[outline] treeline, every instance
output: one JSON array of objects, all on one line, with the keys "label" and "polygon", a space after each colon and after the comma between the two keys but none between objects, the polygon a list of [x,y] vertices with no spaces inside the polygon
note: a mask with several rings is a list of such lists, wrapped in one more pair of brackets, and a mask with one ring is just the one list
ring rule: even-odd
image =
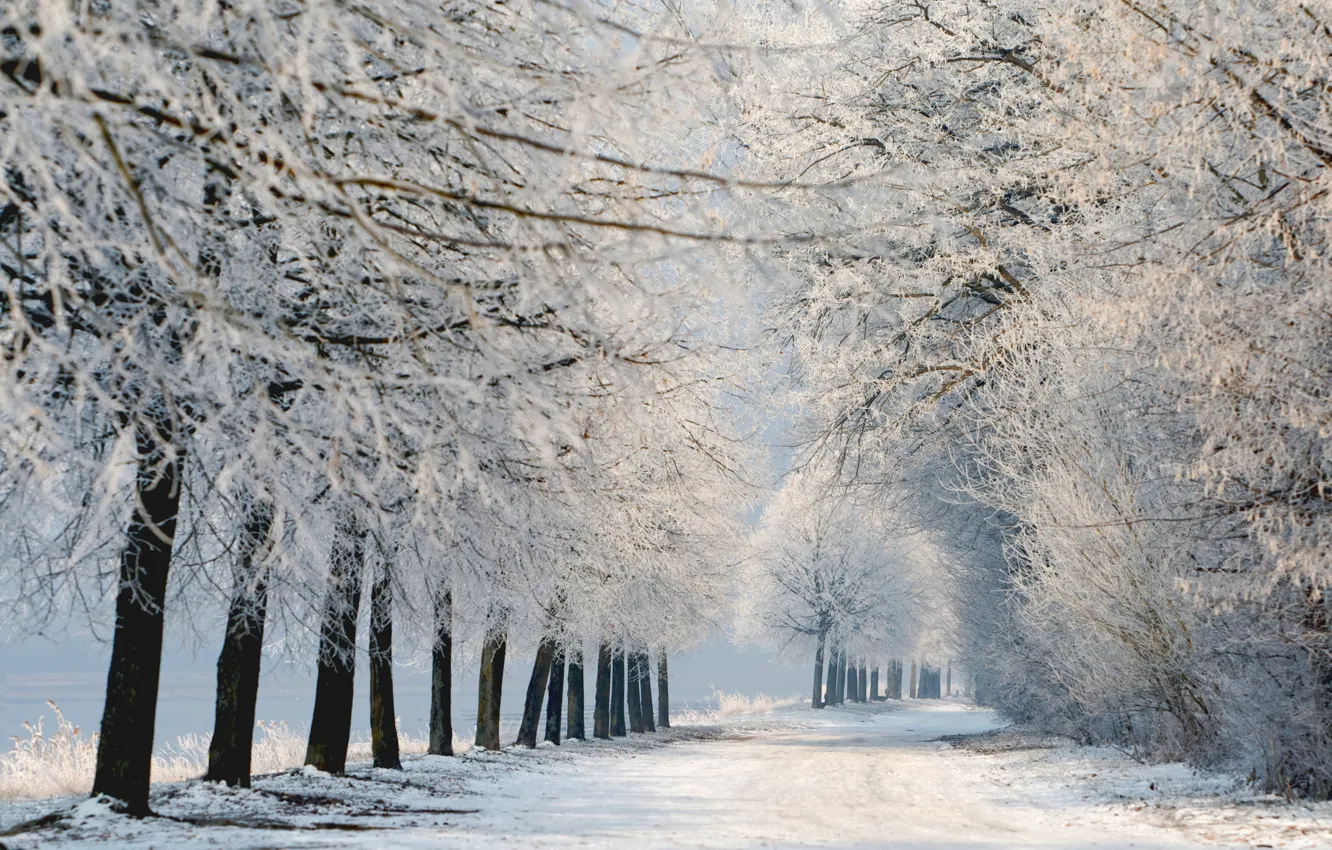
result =
[{"label": "treeline", "polygon": [[626,51],[622,28],[658,26],[657,10],[630,10],[614,25],[576,9],[538,2],[469,5],[448,14],[432,3],[296,4],[178,0],[72,6],[61,0],[20,0],[0,8],[0,141],[0,595],[14,631],[109,635],[112,647],[94,788],[146,813],[162,647],[171,634],[222,636],[209,778],[245,785],[265,646],[318,667],[306,763],[333,772],[345,769],[357,656],[367,653],[375,763],[395,767],[394,659],[431,659],[431,752],[452,747],[450,688],[455,653],[480,654],[477,744],[496,748],[505,654],[539,644],[521,740],[534,744],[541,694],[570,694],[569,735],[580,736],[583,646],[596,646],[597,713],[617,730],[652,727],[647,648],[685,648],[715,619],[728,593],[736,515],[751,496],[749,446],[726,409],[738,349],[708,317],[725,306],[725,293],[696,274],[699,262],[722,274],[728,239],[709,197],[727,181],[658,159],[715,81],[710,60],[648,38]]},{"label": "treeline", "polygon": [[[1281,793],[1332,795],[1332,510],[1328,499],[1332,452],[1332,286],[1328,286],[1332,161],[1332,17],[1316,3],[1155,0],[1104,3],[865,0],[826,16],[773,8],[755,16],[770,50],[740,68],[745,102],[774,171],[802,162],[804,181],[826,183],[825,203],[808,205],[823,231],[848,234],[795,256],[771,285],[772,361],[787,364],[802,412],[802,461],[834,491],[888,506],[951,575],[951,610],[978,696],[1010,716],[1088,741],[1111,742],[1144,757],[1234,769]],[[840,47],[835,62],[800,50],[812,41]]]}]

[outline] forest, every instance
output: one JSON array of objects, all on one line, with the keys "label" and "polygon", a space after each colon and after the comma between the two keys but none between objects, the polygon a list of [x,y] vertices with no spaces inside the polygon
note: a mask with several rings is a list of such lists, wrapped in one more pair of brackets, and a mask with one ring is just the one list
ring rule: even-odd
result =
[{"label": "forest", "polygon": [[1287,797],[1332,798],[1332,112],[1332,7],[1323,0],[850,0],[822,4],[665,0],[10,0],[0,10],[0,604],[7,635],[72,635],[111,646],[93,789],[147,815],[163,643],[188,634],[221,640],[207,779],[248,786],[261,668],[281,657],[318,670],[305,761],[321,772],[346,771],[357,656],[367,660],[374,765],[400,768],[392,673],[406,660],[432,669],[430,753],[451,754],[455,666],[479,670],[475,745],[497,751],[504,665],[532,665],[518,745],[669,727],[669,660],[724,624],[736,639],[812,667],[812,707],[847,699],[939,695],[941,674],[1012,721],[1156,761],[1238,772]]}]

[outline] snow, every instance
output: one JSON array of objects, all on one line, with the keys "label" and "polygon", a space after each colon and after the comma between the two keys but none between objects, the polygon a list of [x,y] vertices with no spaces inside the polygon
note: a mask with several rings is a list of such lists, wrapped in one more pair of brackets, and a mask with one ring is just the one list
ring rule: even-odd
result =
[{"label": "snow", "polygon": [[888,846],[903,850],[1026,848],[1332,847],[1332,805],[1303,806],[1247,795],[1231,776],[1197,775],[1179,765],[1141,765],[1113,750],[1077,747],[1066,741],[1000,733],[955,745],[940,736],[985,733],[1002,725],[992,712],[951,702],[909,701],[820,711],[787,707],[765,716],[715,716],[660,734],[497,752],[472,751],[458,758],[424,756],[407,759],[402,773],[356,765],[347,778],[296,770],[259,778],[252,790],[231,789],[201,782],[156,785],[152,805],[164,817],[136,820],[116,814],[103,801],[71,799],[0,806],[0,831],[59,807],[65,818],[0,838],[9,849],[92,847],[367,848],[376,847],[717,847]]}]

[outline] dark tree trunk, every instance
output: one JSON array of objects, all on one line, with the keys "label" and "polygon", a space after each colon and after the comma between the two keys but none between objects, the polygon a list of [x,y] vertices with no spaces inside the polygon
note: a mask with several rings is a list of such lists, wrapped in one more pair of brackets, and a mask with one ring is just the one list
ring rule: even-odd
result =
[{"label": "dark tree trunk", "polygon": [[628,716],[630,731],[641,734],[645,731],[641,701],[641,667],[639,663],[639,652],[629,652],[626,656],[627,675],[626,673]]},{"label": "dark tree trunk", "polygon": [[584,672],[582,646],[575,646],[569,649],[567,696],[567,738],[573,740],[585,740]]},{"label": "dark tree trunk", "polygon": [[166,448],[173,436],[171,423],[162,416],[153,428],[140,426],[135,436],[140,462],[136,477],[134,506],[120,563],[115,625],[92,794],[105,794],[122,801],[131,815],[149,814],[149,787],[162,652],[165,596],[179,504],[181,455],[170,456]]},{"label": "dark tree trunk", "polygon": [[944,696],[951,696],[952,692],[951,685],[951,659],[949,659],[947,663],[947,667],[945,680],[944,691]]},{"label": "dark tree trunk", "polygon": [[437,601],[435,613],[435,640],[432,649],[432,671],[429,744],[428,753],[436,755],[453,756],[452,740],[453,736],[451,712],[451,635],[452,615],[451,592],[443,592]]},{"label": "dark tree trunk", "polygon": [[853,661],[848,666],[847,670],[848,692],[849,697],[852,702],[858,702],[859,698],[858,671]]},{"label": "dark tree trunk", "polygon": [[527,689],[521,724],[516,743],[531,748],[536,746],[542,706],[556,648],[554,642],[549,638],[543,638],[538,647],[531,675]]},{"label": "dark tree trunk", "polygon": [[478,707],[476,745],[489,750],[501,749],[500,736],[500,708],[502,696],[502,686],[506,647],[506,639],[502,633],[491,633],[483,644],[478,687]]},{"label": "dark tree trunk", "polygon": [[859,698],[860,702],[864,703],[869,701],[869,682],[867,668],[862,658],[858,671],[857,679],[859,686]]},{"label": "dark tree trunk", "polygon": [[646,732],[656,732],[654,717],[651,688],[651,664],[649,652],[643,651],[638,654],[640,671],[639,679],[641,692],[640,705],[642,716],[642,724]]},{"label": "dark tree trunk", "polygon": [[908,682],[909,688],[909,697],[916,700],[918,691],[917,680],[917,662],[913,659],[910,669],[910,677]]},{"label": "dark tree trunk", "polygon": [[665,648],[660,651],[658,667],[658,727],[664,730],[670,728],[669,693],[669,680],[667,656]]},{"label": "dark tree trunk", "polygon": [[332,550],[328,591],[321,630],[315,697],[305,763],[323,771],[340,774],[345,771],[353,708],[356,630],[361,591],[362,541],[359,531],[341,527],[335,534]]},{"label": "dark tree trunk", "polygon": [[372,584],[369,653],[371,739],[373,763],[376,768],[401,770],[401,766],[394,700],[392,666],[392,589],[389,571],[385,568]]},{"label": "dark tree trunk", "polygon": [[613,660],[611,646],[604,641],[598,647],[594,705],[594,738],[607,739],[611,737],[612,726],[611,707],[611,688]]},{"label": "dark tree trunk", "polygon": [[613,652],[611,691],[611,736],[616,737],[623,737],[627,734],[626,729],[625,706],[626,668],[624,650],[618,649]]},{"label": "dark tree trunk", "polygon": [[874,666],[870,673],[869,684],[870,692],[869,697],[870,701],[879,701],[881,698],[879,693],[880,689],[879,683],[880,681],[880,675],[879,666]]},{"label": "dark tree trunk", "polygon": [[264,564],[272,523],[272,506],[256,502],[251,508],[242,539],[238,542],[241,551],[234,568],[234,582],[223,644],[218,658],[214,729],[209,746],[209,763],[204,780],[242,787],[250,787],[251,759],[267,602],[268,565]]},{"label": "dark tree trunk", "polygon": [[546,713],[545,740],[556,745],[560,745],[560,729],[562,713],[565,670],[565,655],[563,649],[558,649],[552,661],[546,699]]},{"label": "dark tree trunk", "polygon": [[820,633],[816,649],[814,664],[814,674],[811,707],[815,709],[823,708],[823,676],[825,645],[825,635]]},{"label": "dark tree trunk", "polygon": [[837,649],[835,643],[830,650],[827,671],[824,705],[836,705],[836,689]]}]

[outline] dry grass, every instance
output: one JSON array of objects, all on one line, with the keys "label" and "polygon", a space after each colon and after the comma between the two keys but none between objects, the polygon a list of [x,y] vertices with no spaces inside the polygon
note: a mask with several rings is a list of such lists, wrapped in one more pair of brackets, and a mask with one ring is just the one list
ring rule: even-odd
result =
[{"label": "dry grass", "polygon": [[[24,725],[28,737],[13,736],[13,749],[0,755],[0,799],[27,799],[90,793],[96,764],[97,733],[84,734],[80,727],[68,721],[55,703],[47,701],[55,718],[55,729],[49,732],[45,729],[45,717]],[[252,750],[252,773],[259,774],[277,772],[303,765],[306,747],[306,729],[293,729],[286,724],[260,721]],[[163,746],[153,758],[152,782],[176,782],[200,778],[206,770],[210,735],[191,734],[177,738],[175,743]],[[424,754],[429,741],[400,733],[399,742],[402,755]],[[349,748],[349,761],[366,761],[372,757],[369,740],[356,739]],[[467,748],[471,742],[455,741],[455,748],[460,751]]]},{"label": "dry grass", "polygon": [[772,697],[759,692],[753,698],[740,693],[729,693],[715,689],[711,701],[716,704],[717,708],[700,710],[688,709],[672,711],[672,724],[685,726],[714,724],[722,717],[735,717],[765,715],[771,714],[779,709],[798,708],[804,704],[804,698],[799,696]]}]

